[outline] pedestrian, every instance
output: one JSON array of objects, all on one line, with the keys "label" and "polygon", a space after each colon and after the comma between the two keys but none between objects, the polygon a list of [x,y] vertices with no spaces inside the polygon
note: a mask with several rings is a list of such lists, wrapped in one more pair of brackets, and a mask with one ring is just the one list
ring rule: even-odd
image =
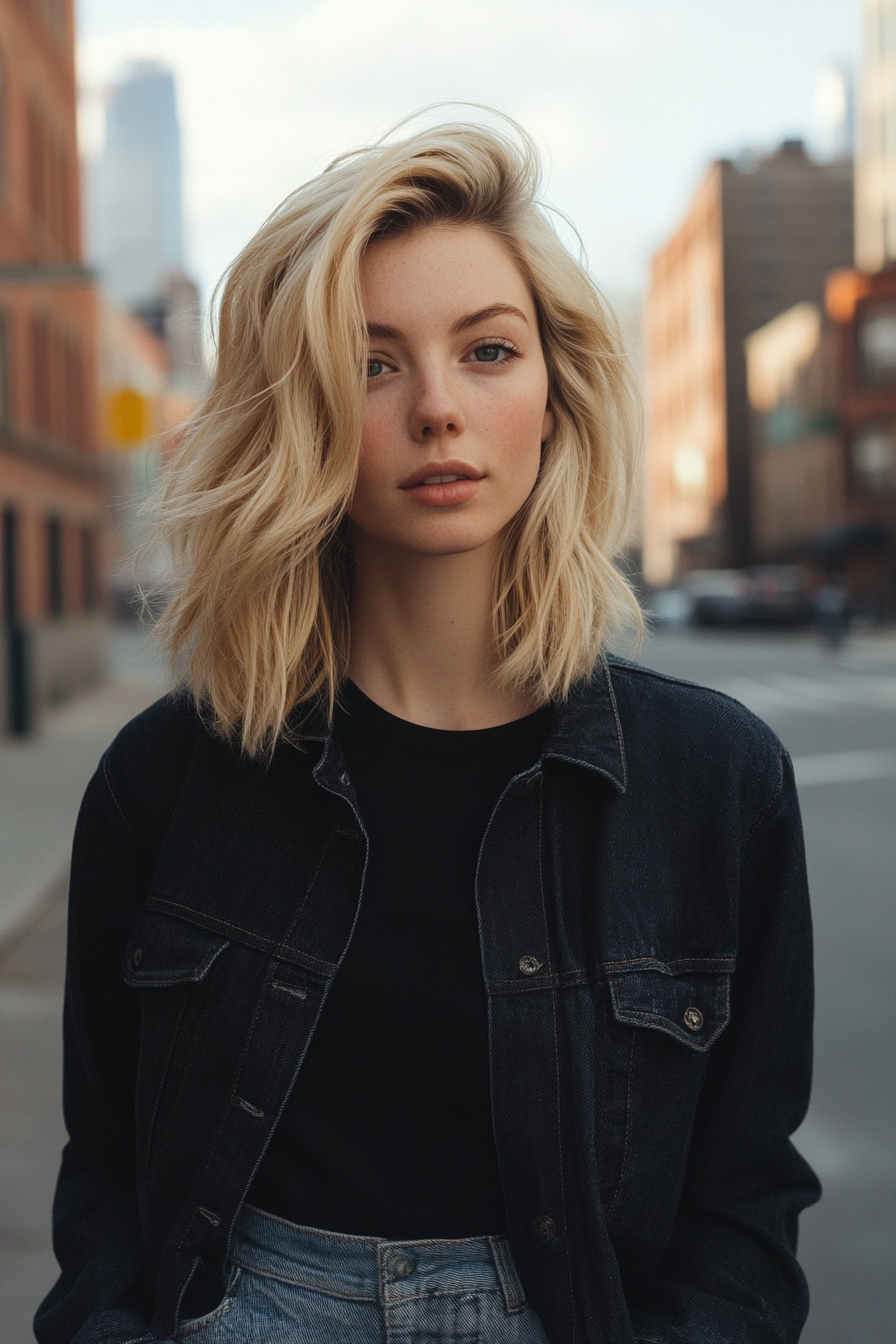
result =
[{"label": "pedestrian", "polygon": [[842,647],[848,634],[849,618],[849,601],[847,591],[843,583],[833,576],[828,576],[823,584],[816,590],[813,601],[818,629],[823,646],[834,651]]},{"label": "pedestrian", "polygon": [[637,456],[636,404],[617,326],[584,267],[564,247],[539,201],[537,152],[517,128],[460,123],[418,130],[343,157],[284,201],[233,264],[222,290],[215,375],[169,474],[161,509],[180,579],[160,629],[180,667],[181,687],[126,726],[105,755],[83,801],[73,856],[66,1014],[65,1111],[69,1135],[53,1215],[61,1277],[36,1315],[40,1344],[250,1344],[634,1344],[784,1344],[798,1339],[808,1304],[795,1253],[797,1214],[818,1197],[816,1180],[788,1138],[806,1113],[810,1066],[810,926],[799,816],[790,761],[773,733],[729,697],[651,672],[605,651],[637,606],[613,559],[623,539]]}]

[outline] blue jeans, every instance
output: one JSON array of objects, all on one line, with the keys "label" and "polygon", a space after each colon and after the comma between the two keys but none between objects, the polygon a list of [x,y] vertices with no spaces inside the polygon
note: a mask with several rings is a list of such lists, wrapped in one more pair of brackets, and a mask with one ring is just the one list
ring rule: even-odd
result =
[{"label": "blue jeans", "polygon": [[175,1338],[185,1344],[549,1344],[539,1319],[526,1303],[506,1237],[439,1241],[392,1242],[376,1238],[356,1237],[304,1228],[247,1206],[238,1219],[230,1260],[231,1274],[222,1303],[208,1315],[183,1323]]}]

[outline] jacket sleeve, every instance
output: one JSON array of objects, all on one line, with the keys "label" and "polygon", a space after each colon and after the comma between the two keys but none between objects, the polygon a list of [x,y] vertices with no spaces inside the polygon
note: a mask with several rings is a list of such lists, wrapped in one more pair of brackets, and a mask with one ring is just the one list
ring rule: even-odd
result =
[{"label": "jacket sleeve", "polygon": [[781,749],[779,788],[744,840],[738,958],[732,986],[731,1022],[712,1052],[696,1120],[676,1224],[665,1254],[648,1272],[626,1287],[636,1339],[644,1344],[796,1344],[808,1311],[807,1285],[795,1258],[798,1214],[820,1196],[818,1181],[790,1141],[808,1106],[811,1073],[813,996],[811,927],[801,823],[791,762]]},{"label": "jacket sleeve", "polygon": [[139,1025],[136,995],[129,992],[122,979],[122,950],[132,930],[135,912],[145,897],[151,874],[150,854],[113,791],[108,753],[86,791],[76,829],[71,872],[67,976],[65,997],[63,1105],[68,1134],[54,1204],[54,1246],[62,1275],[38,1310],[34,1324],[38,1344],[122,1344],[151,1339],[149,1295],[144,1277],[135,1180],[134,1097]]}]

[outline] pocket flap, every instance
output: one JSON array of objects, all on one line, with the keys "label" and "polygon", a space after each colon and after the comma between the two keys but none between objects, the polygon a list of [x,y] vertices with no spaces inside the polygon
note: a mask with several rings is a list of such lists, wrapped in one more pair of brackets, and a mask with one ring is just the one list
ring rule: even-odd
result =
[{"label": "pocket flap", "polygon": [[614,975],[609,980],[614,1016],[619,1023],[650,1028],[664,1032],[694,1050],[705,1051],[714,1043],[730,1020],[730,977],[726,974],[701,974],[673,975],[657,968]]},{"label": "pocket flap", "polygon": [[148,911],[140,911],[137,916],[134,934],[125,948],[123,970],[125,982],[134,987],[164,986],[202,981],[217,958],[229,945],[229,941],[185,921]]}]

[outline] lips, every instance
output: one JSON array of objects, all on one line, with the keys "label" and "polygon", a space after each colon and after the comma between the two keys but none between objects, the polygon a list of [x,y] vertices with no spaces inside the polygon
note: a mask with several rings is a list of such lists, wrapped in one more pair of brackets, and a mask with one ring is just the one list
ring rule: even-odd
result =
[{"label": "lips", "polygon": [[466,462],[455,460],[441,462],[431,462],[421,467],[401,484],[401,489],[410,490],[423,486],[433,486],[455,484],[460,481],[479,481],[484,474]]}]

